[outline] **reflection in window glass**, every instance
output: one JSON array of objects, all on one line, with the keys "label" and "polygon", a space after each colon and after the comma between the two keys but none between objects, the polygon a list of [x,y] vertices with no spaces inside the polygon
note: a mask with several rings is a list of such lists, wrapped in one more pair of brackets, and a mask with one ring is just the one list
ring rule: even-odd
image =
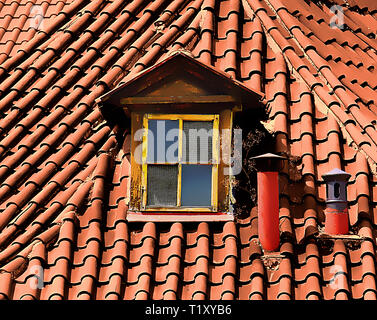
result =
[{"label": "reflection in window glass", "polygon": [[197,207],[205,206],[207,207],[211,205],[212,166],[208,165],[182,165],[182,173],[181,196],[181,200],[182,206],[192,206]]},{"label": "reflection in window glass", "polygon": [[178,146],[179,120],[148,120],[148,139],[147,162],[150,163],[178,163]]}]

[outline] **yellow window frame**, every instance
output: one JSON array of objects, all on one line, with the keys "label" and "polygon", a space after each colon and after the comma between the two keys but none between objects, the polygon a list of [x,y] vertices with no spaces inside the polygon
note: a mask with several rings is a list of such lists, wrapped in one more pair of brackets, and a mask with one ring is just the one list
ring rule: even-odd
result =
[{"label": "yellow window frame", "polygon": [[[142,207],[142,211],[160,211],[205,212],[217,212],[218,208],[218,176],[220,152],[219,127],[219,114],[145,114],[143,118],[143,126],[144,130],[142,140],[142,176],[141,181],[142,195],[142,199],[141,203]],[[148,165],[147,161],[148,139],[148,120],[178,120],[179,124],[178,153],[178,172],[177,195],[177,207],[159,207],[147,208],[147,169]],[[182,143],[183,121],[213,121],[212,150],[213,162],[212,160],[211,207],[181,207],[181,187],[182,157]]]}]

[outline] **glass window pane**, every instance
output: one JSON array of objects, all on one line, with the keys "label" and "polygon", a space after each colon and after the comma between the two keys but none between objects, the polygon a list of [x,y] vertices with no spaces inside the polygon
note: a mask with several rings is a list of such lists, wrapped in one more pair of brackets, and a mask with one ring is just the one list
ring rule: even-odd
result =
[{"label": "glass window pane", "polygon": [[213,125],[213,121],[183,121],[183,134],[184,138],[183,143],[183,162],[198,163],[210,163],[212,160],[212,145]]},{"label": "glass window pane", "polygon": [[177,197],[178,165],[148,165],[147,172],[147,206],[177,206]]},{"label": "glass window pane", "polygon": [[211,206],[212,175],[212,165],[182,165],[182,171],[181,194],[181,205],[184,206],[193,206],[191,207],[203,206],[207,207]]},{"label": "glass window pane", "polygon": [[179,120],[148,120],[148,139],[147,162],[150,163],[178,163],[178,147],[179,145],[178,141],[179,135]]}]

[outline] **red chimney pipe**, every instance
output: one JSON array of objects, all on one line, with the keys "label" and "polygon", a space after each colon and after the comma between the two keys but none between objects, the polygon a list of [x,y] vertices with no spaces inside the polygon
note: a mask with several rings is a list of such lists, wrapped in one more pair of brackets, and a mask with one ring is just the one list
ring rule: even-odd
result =
[{"label": "red chimney pipe", "polygon": [[258,229],[259,239],[263,249],[270,251],[275,251],[279,246],[280,241],[279,222],[279,195],[278,172],[257,172],[258,204]]},{"label": "red chimney pipe", "polygon": [[286,158],[269,153],[263,155],[251,158],[256,160],[257,173],[258,219],[258,232],[259,240],[263,249],[267,251],[274,251],[278,249],[280,241],[279,218],[279,189],[278,166],[280,160],[286,159]]}]

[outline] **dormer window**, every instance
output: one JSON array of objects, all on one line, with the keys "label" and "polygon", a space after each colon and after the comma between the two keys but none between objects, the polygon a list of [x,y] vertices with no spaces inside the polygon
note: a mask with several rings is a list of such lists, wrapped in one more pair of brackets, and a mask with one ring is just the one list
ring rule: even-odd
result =
[{"label": "dormer window", "polygon": [[142,210],[179,211],[203,212],[210,211],[217,211],[218,168],[219,164],[219,115],[177,114],[145,114],[143,120],[143,127],[145,131],[142,143]]},{"label": "dormer window", "polygon": [[133,79],[103,96],[99,102],[102,113],[109,122],[125,128],[131,127],[130,155],[131,171],[130,189],[125,191],[129,200],[127,212],[127,221],[218,221],[233,220],[231,186],[233,164],[232,159],[233,114],[244,109],[253,109],[257,118],[262,95],[250,90],[228,76],[182,53],[177,53],[137,75]]},{"label": "dormer window", "polygon": [[231,189],[230,178],[227,174],[229,164],[231,133],[232,109],[223,109],[211,114],[189,113],[165,113],[131,112],[131,119],[132,130],[131,135],[134,139],[131,145],[131,186],[128,219],[137,220],[170,221],[227,220],[233,220],[229,194]]}]

